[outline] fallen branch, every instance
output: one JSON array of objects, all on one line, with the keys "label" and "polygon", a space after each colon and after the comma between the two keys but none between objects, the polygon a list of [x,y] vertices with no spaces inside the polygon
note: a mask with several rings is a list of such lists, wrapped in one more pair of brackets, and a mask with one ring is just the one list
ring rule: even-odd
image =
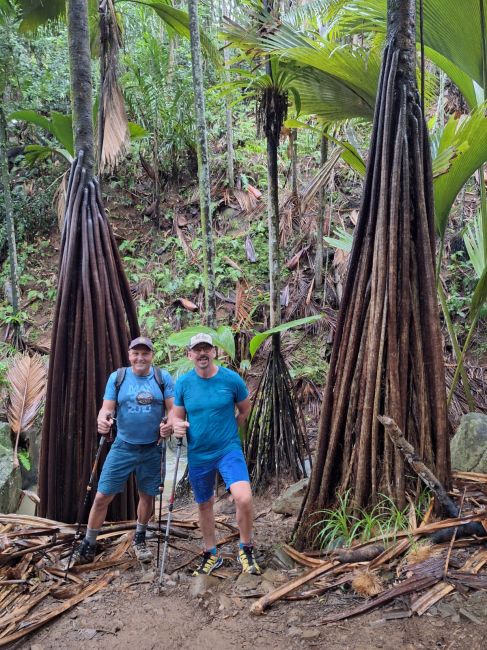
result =
[{"label": "fallen branch", "polygon": [[[405,438],[403,434],[394,420],[387,416],[378,416],[379,421],[381,422],[396,448],[402,453],[409,464],[426,486],[433,491],[444,511],[451,517],[458,517],[459,509],[449,496],[445,488],[429,468],[424,463],[417,454],[414,448]],[[463,537],[475,535],[483,537],[487,535],[487,530],[482,523],[471,523],[458,526],[457,537]],[[455,528],[451,528],[434,538],[434,542],[450,540],[455,532]],[[482,519],[487,520],[487,513]]]},{"label": "fallen branch", "polygon": [[325,564],[293,580],[260,598],[257,602],[253,604],[250,610],[251,614],[260,615],[274,603],[288,595],[303,585],[332,570],[339,564],[336,560]]},{"label": "fallen branch", "polygon": [[318,626],[342,620],[348,618],[370,611],[395,599],[413,592],[419,591],[429,587],[437,582],[438,578],[435,576],[427,576],[419,578],[411,578],[371,599],[356,607],[351,609],[339,612],[330,616],[326,617],[316,624]]}]

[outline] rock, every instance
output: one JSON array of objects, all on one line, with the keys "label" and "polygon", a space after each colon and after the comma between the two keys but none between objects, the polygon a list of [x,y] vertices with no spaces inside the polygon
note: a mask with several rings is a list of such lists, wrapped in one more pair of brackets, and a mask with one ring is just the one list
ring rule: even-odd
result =
[{"label": "rock", "polygon": [[255,591],[261,587],[262,577],[257,575],[246,573],[241,573],[238,578],[235,584],[235,588],[237,592],[247,594],[247,593]]},{"label": "rock", "polygon": [[295,567],[295,563],[293,559],[287,554],[285,550],[280,547],[276,547],[274,551],[272,561],[274,565],[278,567],[282,567],[285,569],[292,569]]},{"label": "rock", "polygon": [[306,493],[307,487],[309,482],[309,478],[304,478],[285,489],[274,502],[272,506],[272,511],[279,514],[292,515],[298,515],[302,501]]},{"label": "rock", "polygon": [[453,470],[487,473],[487,415],[476,413],[468,413],[462,417],[457,431],[452,439],[450,444],[451,452],[451,464]]},{"label": "rock", "polygon": [[290,627],[287,632],[287,635],[292,637],[299,636],[303,633],[302,632],[300,628],[293,626],[294,627]]},{"label": "rock", "polygon": [[16,512],[19,503],[21,484],[21,473],[19,468],[14,468],[12,463],[13,453],[10,438],[10,428],[8,423],[0,422],[0,512],[7,513]]},{"label": "rock", "polygon": [[219,600],[219,611],[228,610],[233,609],[234,605],[233,601],[227,596],[224,594],[219,594],[218,598]]},{"label": "rock", "polygon": [[39,644],[33,644],[30,646],[30,650],[44,650],[43,646]]},{"label": "rock", "polygon": [[320,630],[316,629],[307,629],[302,631],[301,635],[303,639],[314,639],[320,636]]},{"label": "rock", "polygon": [[219,582],[218,578],[213,576],[203,575],[199,575],[194,578],[190,587],[190,595],[194,597],[204,597],[210,595],[214,592]]},{"label": "rock", "polygon": [[267,568],[262,575],[262,578],[275,586],[282,584],[288,580],[288,578],[278,571],[271,568]]},{"label": "rock", "polygon": [[262,580],[261,584],[261,588],[264,593],[269,593],[274,592],[276,588],[274,584],[266,580]]}]

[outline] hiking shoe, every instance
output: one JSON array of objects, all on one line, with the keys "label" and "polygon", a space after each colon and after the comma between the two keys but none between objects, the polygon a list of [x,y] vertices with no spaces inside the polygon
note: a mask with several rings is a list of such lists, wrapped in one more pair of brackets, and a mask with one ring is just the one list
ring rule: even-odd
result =
[{"label": "hiking shoe", "polygon": [[193,576],[204,575],[209,575],[216,569],[223,565],[223,558],[216,554],[211,553],[210,551],[206,551],[203,555],[199,565],[192,573]]},{"label": "hiking shoe", "polygon": [[145,533],[141,532],[142,533],[136,533],[134,539],[133,546],[136,557],[140,562],[144,563],[148,563],[152,561],[153,555],[149,548],[147,547]]},{"label": "hiking shoe", "polygon": [[257,575],[261,575],[261,570],[254,557],[253,545],[246,545],[239,549],[237,559],[242,567],[242,573],[247,573]]},{"label": "hiking shoe", "polygon": [[70,565],[71,566],[87,564],[94,562],[96,553],[96,544],[91,544],[84,539],[75,550],[72,557]]}]

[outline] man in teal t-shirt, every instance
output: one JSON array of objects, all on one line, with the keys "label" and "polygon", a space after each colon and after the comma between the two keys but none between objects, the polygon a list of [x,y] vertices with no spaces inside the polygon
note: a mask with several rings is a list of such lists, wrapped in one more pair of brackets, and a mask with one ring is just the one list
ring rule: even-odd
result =
[{"label": "man in teal t-shirt", "polygon": [[216,550],[215,525],[213,508],[215,478],[218,471],[235,500],[237,522],[240,532],[240,541],[238,559],[244,572],[259,574],[260,569],[255,559],[251,538],[253,521],[252,497],[249,476],[239,437],[238,427],[245,424],[251,408],[245,383],[237,373],[214,363],[216,352],[211,336],[203,333],[191,337],[188,354],[195,367],[176,381],[174,408],[174,432],[178,438],[187,434],[189,478],[199,510],[199,520],[205,548],[201,562],[194,574],[209,574],[224,562]]},{"label": "man in teal t-shirt", "polygon": [[97,418],[98,432],[102,435],[109,435],[116,410],[117,435],[104,463],[94,501],[89,516],[85,537],[73,555],[72,564],[84,564],[92,562],[95,557],[97,535],[106,517],[109,505],[117,493],[122,492],[130,475],[135,472],[139,498],[134,546],[135,555],[142,562],[150,562],[153,556],[146,544],[146,530],[153,508],[154,498],[159,492],[161,453],[160,438],[172,433],[172,409],[175,384],[167,371],[159,369],[161,382],[156,380],[153,362],[154,353],[152,341],[145,337],[138,337],[130,343],[128,352],[130,367],[126,368],[117,392],[117,371],[113,372],[108,379],[101,408]]}]

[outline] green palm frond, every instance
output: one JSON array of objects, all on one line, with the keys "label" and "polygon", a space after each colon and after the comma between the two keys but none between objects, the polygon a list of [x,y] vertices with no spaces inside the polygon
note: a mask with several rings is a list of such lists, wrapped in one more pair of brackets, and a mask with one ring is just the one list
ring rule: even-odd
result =
[{"label": "green palm frond", "polygon": [[338,12],[346,4],[346,0],[309,0],[309,1],[294,7],[283,14],[283,19],[287,22],[298,27],[311,22],[316,28],[322,25],[326,25],[328,30],[332,27]]},{"label": "green palm frond", "polygon": [[448,172],[437,177],[434,182],[435,214],[436,227],[440,237],[444,236],[450,210],[454,200],[465,183],[487,159],[487,117],[485,113],[487,103],[484,103],[474,110],[471,115],[458,118],[451,116],[439,136],[436,154],[438,156],[451,147],[455,152],[451,158]]},{"label": "green palm frond", "polygon": [[[428,0],[424,5],[424,39],[426,56],[446,72],[446,73],[459,88],[472,108],[477,104],[473,82],[483,88],[482,63],[482,39],[479,0]],[[337,21],[342,34],[386,32],[387,0],[351,0],[343,6]],[[421,35],[418,28],[415,35],[418,41]]]},{"label": "green palm frond", "polygon": [[[119,4],[122,2],[130,2],[148,7],[154,10],[161,20],[176,33],[185,38],[189,39],[190,35],[189,28],[189,18],[188,13],[172,6],[172,4],[163,0],[119,0]],[[200,28],[200,33],[201,45],[204,52],[214,65],[219,66],[223,66],[222,56],[217,47],[204,31]]]},{"label": "green palm frond", "polygon": [[474,268],[477,277],[479,280],[487,267],[487,260],[485,252],[483,223],[480,209],[473,221],[466,229],[463,238],[469,258]]},{"label": "green palm frond", "polygon": [[47,3],[46,0],[16,0],[21,10],[22,18],[19,31],[24,32],[33,31],[42,25],[52,20],[56,20],[64,17],[65,11],[65,0],[49,0]]}]

